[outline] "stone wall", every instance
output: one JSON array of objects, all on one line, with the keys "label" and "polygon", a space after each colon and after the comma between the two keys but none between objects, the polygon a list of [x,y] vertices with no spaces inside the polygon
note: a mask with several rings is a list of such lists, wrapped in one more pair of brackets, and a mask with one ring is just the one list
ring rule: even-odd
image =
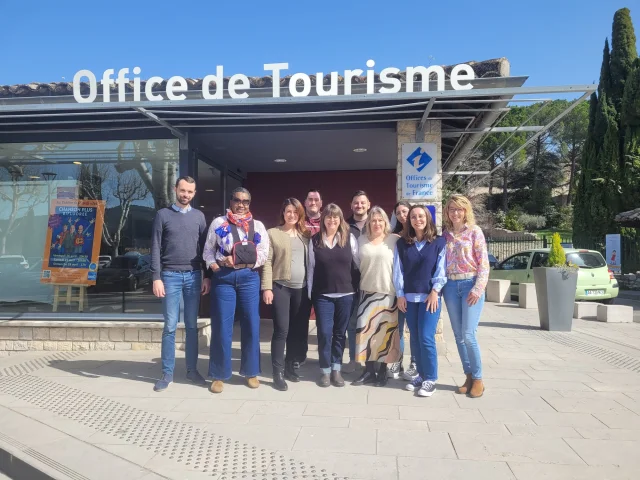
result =
[{"label": "stone wall", "polygon": [[[437,196],[436,200],[421,202],[427,205],[431,205],[435,206],[436,212],[436,227],[440,233],[442,230],[442,162],[441,139],[441,122],[437,120],[430,120],[425,122],[422,131],[418,130],[419,122],[415,121],[401,121],[397,123],[397,183],[396,185],[398,201],[403,200],[407,200],[411,203],[417,203],[420,201],[406,199],[402,198],[402,145],[405,143],[418,143],[422,142],[435,143],[437,146],[437,164],[440,177],[437,188]],[[439,355],[446,355],[447,349],[443,333],[442,317],[438,323],[436,333],[436,340]],[[406,341],[404,345],[408,345]]]},{"label": "stone wall", "polygon": [[[2,321],[0,325],[0,351],[16,352],[34,350],[63,351],[110,350],[159,350],[161,346],[163,322],[92,322],[86,321],[76,322],[40,321]],[[210,321],[202,318],[198,323],[198,342],[200,347],[208,346],[210,337]],[[180,323],[176,332],[176,348],[184,351],[184,324]]]}]

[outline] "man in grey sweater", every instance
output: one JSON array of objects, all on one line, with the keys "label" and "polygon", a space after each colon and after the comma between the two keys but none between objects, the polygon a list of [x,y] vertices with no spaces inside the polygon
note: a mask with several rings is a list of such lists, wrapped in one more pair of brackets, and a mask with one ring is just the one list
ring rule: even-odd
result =
[{"label": "man in grey sweater", "polygon": [[162,364],[162,378],[155,384],[154,391],[164,391],[173,380],[173,374],[175,363],[175,334],[180,315],[180,299],[184,300],[185,348],[187,378],[195,384],[206,385],[206,381],[197,370],[198,350],[197,323],[200,295],[206,295],[210,290],[210,276],[202,259],[203,246],[206,240],[207,228],[204,214],[190,205],[196,190],[195,179],[184,175],[175,183],[176,202],[168,208],[164,208],[158,211],[154,220],[152,232],[151,269],[153,276],[153,292],[156,297],[162,298],[164,321],[161,352]]}]

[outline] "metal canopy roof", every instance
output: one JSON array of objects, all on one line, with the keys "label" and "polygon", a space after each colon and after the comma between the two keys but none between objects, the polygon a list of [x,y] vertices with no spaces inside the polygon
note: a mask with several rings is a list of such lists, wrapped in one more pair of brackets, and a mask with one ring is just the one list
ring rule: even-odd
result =
[{"label": "metal canopy roof", "polygon": [[[98,132],[112,132],[117,135],[134,133],[149,138],[161,138],[171,134],[180,138],[184,133],[207,133],[239,131],[389,127],[402,120],[419,121],[421,127],[428,120],[440,120],[442,127],[442,159],[445,170],[453,171],[473,150],[484,135],[488,134],[507,111],[509,102],[545,100],[541,99],[513,99],[517,95],[544,95],[562,93],[590,93],[596,86],[582,85],[562,87],[521,87],[528,77],[494,77],[474,79],[472,90],[454,91],[447,80],[445,91],[414,92],[401,91],[395,94],[366,94],[366,85],[353,85],[352,95],[291,97],[288,89],[281,88],[281,97],[273,97],[271,88],[251,88],[251,97],[244,99],[203,100],[197,97],[197,92],[189,91],[187,99],[180,101],[109,102],[77,103],[71,95],[0,98],[0,142],[32,142],[45,135],[53,135],[60,141],[94,139]],[[544,127],[529,127],[531,132]]]}]

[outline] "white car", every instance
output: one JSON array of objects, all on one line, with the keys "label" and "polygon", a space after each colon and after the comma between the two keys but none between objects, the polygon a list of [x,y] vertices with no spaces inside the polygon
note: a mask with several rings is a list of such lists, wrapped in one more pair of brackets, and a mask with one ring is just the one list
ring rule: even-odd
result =
[{"label": "white car", "polygon": [[29,270],[29,264],[23,255],[0,255],[0,272],[8,273],[9,271],[22,270]]}]

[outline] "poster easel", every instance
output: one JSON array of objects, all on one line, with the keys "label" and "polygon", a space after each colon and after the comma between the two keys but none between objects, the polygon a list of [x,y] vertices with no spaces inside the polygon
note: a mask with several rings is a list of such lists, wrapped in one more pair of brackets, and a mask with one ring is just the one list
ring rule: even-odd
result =
[{"label": "poster easel", "polygon": [[[74,303],[78,302],[78,311],[83,312],[86,306],[88,308],[87,286],[82,284],[64,284],[54,283],[53,307],[51,311],[56,312],[61,298],[62,297],[64,302],[64,296],[66,296],[66,305],[70,306],[72,302]],[[78,289],[78,293],[74,295],[74,289]]]}]

